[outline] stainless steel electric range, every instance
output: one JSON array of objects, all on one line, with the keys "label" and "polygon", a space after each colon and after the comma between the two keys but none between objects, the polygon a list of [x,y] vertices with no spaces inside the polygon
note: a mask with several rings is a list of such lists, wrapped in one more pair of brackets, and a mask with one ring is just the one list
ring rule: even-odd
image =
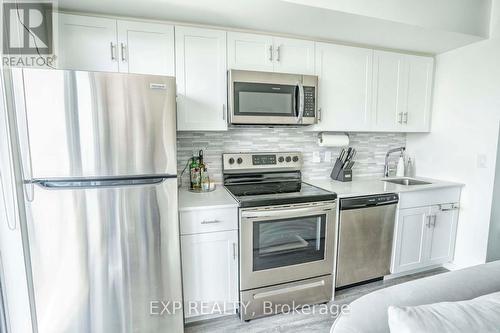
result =
[{"label": "stainless steel electric range", "polygon": [[330,301],[332,297],[336,218],[336,194],[302,182],[301,178],[302,156],[296,152],[286,153],[239,153],[223,154],[223,163],[224,185],[239,203],[239,244],[240,262],[239,266],[240,316],[243,320],[247,320],[284,311],[285,308]]}]

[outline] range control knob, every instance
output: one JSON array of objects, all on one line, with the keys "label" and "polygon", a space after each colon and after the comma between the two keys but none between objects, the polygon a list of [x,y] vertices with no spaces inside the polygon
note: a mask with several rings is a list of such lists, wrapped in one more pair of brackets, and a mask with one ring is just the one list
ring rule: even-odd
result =
[{"label": "range control knob", "polygon": [[242,159],[240,156],[237,160],[237,163],[240,164],[244,161]]},{"label": "range control knob", "polygon": [[290,162],[291,161],[291,157],[289,156],[286,157],[286,162]]},{"label": "range control knob", "polygon": [[294,156],[293,158],[293,162],[298,162],[299,159],[298,156]]},{"label": "range control knob", "polygon": [[282,156],[281,155],[278,159],[278,160],[280,163],[284,162],[284,157]]},{"label": "range control knob", "polygon": [[235,161],[234,158],[231,157],[229,160],[229,164],[232,164],[230,165],[234,164]]}]

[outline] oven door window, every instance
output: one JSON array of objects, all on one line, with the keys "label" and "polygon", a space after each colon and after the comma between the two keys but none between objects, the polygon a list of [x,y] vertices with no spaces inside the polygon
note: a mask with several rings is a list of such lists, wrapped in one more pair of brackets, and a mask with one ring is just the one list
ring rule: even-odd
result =
[{"label": "oven door window", "polygon": [[318,215],[314,216],[310,216],[276,220],[253,222],[253,271],[257,271],[322,260],[325,258],[325,231],[326,215]]},{"label": "oven door window", "polygon": [[234,82],[234,114],[240,116],[281,116],[296,117],[296,86],[290,85],[252,83]]}]

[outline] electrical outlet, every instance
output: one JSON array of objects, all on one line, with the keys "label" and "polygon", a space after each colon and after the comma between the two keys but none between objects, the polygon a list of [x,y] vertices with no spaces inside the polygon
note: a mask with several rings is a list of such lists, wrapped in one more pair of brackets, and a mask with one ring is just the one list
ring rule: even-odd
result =
[{"label": "electrical outlet", "polygon": [[319,151],[314,151],[313,154],[312,159],[313,163],[319,163],[321,162],[320,153]]},{"label": "electrical outlet", "polygon": [[324,161],[327,162],[331,162],[332,158],[332,152],[330,151],[326,151],[324,155]]}]

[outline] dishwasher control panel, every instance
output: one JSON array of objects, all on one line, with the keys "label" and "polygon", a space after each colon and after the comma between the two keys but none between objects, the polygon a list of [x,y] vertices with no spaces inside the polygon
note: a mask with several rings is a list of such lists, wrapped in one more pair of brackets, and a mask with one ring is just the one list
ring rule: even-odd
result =
[{"label": "dishwasher control panel", "polygon": [[394,193],[390,193],[388,194],[372,195],[368,196],[356,197],[351,198],[341,199],[340,204],[340,210],[366,208],[366,207],[386,205],[391,204],[397,204],[399,200],[398,194]]}]

